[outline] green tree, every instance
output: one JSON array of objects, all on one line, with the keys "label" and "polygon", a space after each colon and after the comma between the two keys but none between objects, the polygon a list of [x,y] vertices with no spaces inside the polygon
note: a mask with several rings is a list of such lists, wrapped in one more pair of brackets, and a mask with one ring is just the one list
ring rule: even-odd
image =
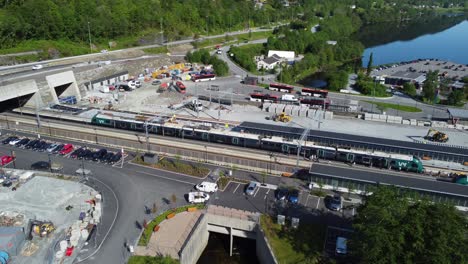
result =
[{"label": "green tree", "polygon": [[373,58],[373,53],[371,53],[369,57],[369,60],[367,66],[367,76],[369,76],[372,70]]},{"label": "green tree", "polygon": [[348,73],[345,71],[338,71],[329,75],[328,80],[328,86],[329,90],[338,91],[346,87],[348,83]]},{"label": "green tree", "polygon": [[133,256],[129,258],[128,264],[177,264],[180,262],[174,259],[173,259],[169,256],[158,256],[154,257],[150,256]]},{"label": "green tree", "polygon": [[466,228],[468,221],[452,204],[435,203],[422,199],[416,195],[407,193],[394,187],[381,186],[376,188],[372,195],[366,197],[365,202],[358,208],[356,217],[353,226],[355,232],[349,244],[351,253],[356,258],[356,262],[365,264],[376,263],[466,263],[468,259],[464,246],[468,241]]},{"label": "green tree", "polygon": [[424,99],[425,99],[431,103],[435,101],[436,94],[436,90],[438,87],[438,71],[429,71],[426,76],[426,79],[423,85],[422,91]]},{"label": "green tree", "polygon": [[409,82],[407,82],[403,84],[403,90],[406,94],[415,97],[417,93],[416,92],[416,88],[414,84],[415,83]]},{"label": "green tree", "polygon": [[447,103],[450,105],[460,105],[463,101],[464,96],[464,92],[461,90],[453,90],[449,95],[447,99]]}]

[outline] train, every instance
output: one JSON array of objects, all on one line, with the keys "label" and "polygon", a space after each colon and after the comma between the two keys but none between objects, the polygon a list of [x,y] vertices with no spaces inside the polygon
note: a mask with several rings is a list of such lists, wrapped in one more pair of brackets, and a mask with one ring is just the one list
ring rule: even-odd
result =
[{"label": "train", "polygon": [[418,157],[412,155],[392,154],[383,152],[371,151],[366,151],[337,146],[321,145],[308,141],[301,142],[297,139],[293,139],[276,136],[247,133],[245,131],[234,126],[224,125],[216,123],[189,121],[179,120],[176,122],[169,117],[159,116],[155,117],[143,116],[129,113],[106,111],[104,112],[99,112],[91,118],[91,124],[98,126],[135,131],[144,132],[148,129],[148,133],[194,140],[213,143],[225,144],[235,146],[258,149],[273,152],[277,152],[289,155],[299,155],[307,159],[318,159],[333,160],[343,162],[350,164],[358,164],[367,166],[419,173],[424,173],[424,167],[421,161]]}]

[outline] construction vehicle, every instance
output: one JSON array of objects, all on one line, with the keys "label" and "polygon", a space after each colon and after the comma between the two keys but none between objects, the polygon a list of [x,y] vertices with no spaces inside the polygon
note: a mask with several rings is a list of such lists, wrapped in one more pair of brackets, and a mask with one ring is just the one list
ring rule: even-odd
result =
[{"label": "construction vehicle", "polygon": [[52,222],[46,222],[35,220],[31,222],[31,228],[30,235],[32,236],[36,235],[37,236],[43,237],[47,236],[55,230],[55,228]]},{"label": "construction vehicle", "polygon": [[428,134],[424,137],[427,141],[428,140],[436,142],[440,142],[444,143],[448,141],[449,139],[448,135],[444,133],[439,131],[432,128],[430,128],[427,133]]},{"label": "construction vehicle", "polygon": [[282,122],[286,123],[291,121],[292,119],[292,118],[289,114],[288,116],[285,112],[281,112],[283,113],[275,115],[271,118],[276,122]]}]

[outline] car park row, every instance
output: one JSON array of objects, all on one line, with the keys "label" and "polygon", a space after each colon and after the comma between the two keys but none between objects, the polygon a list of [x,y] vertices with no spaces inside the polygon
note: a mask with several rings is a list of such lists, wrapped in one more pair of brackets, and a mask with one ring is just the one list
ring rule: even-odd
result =
[{"label": "car park row", "polygon": [[[104,148],[98,149],[90,148],[90,147],[74,145],[69,143],[54,142],[38,139],[32,139],[25,137],[21,138],[17,136],[9,136],[1,141],[4,145],[8,144],[15,147],[25,149],[29,149],[40,152],[45,152],[49,154],[61,155],[62,156],[82,160],[90,160],[103,163],[112,164],[116,163],[122,159],[122,152],[111,152]],[[12,161],[5,156],[0,158],[1,160],[2,166]],[[45,169],[40,166],[41,169]]]}]

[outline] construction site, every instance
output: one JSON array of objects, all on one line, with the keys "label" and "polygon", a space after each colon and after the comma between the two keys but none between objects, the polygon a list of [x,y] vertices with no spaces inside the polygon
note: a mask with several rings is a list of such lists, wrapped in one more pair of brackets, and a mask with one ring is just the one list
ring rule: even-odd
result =
[{"label": "construction site", "polygon": [[0,257],[7,257],[6,262],[0,263],[73,263],[81,247],[93,233],[95,224],[100,223],[101,213],[100,194],[89,187],[74,180],[61,179],[39,172],[3,169],[2,174],[2,181],[11,180],[14,184],[9,187],[4,187],[0,189],[1,200],[9,202],[0,204]]}]

